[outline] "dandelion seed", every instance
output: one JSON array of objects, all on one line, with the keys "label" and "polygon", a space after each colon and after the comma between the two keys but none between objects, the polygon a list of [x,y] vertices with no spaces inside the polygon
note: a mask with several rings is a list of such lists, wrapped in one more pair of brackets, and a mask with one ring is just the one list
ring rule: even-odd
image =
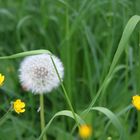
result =
[{"label": "dandelion seed", "polygon": [[92,128],[88,125],[84,124],[85,125],[81,125],[79,129],[79,134],[81,138],[85,139],[90,137],[92,132]]},{"label": "dandelion seed", "polygon": [[[19,72],[20,70],[20,74],[19,76],[22,86],[23,87],[27,90],[31,91],[36,94],[40,94],[49,92],[53,89],[59,86],[60,82],[57,74],[51,59],[49,54],[39,54],[41,55],[37,55],[26,57],[21,64],[20,67]],[[62,63],[58,58],[53,55],[52,56],[53,59],[60,76],[61,80],[62,78],[63,80],[64,70]]]},{"label": "dandelion seed", "polygon": [[2,86],[5,79],[5,76],[0,73],[0,86]]},{"label": "dandelion seed", "polygon": [[15,112],[19,114],[25,112],[25,108],[24,110],[25,106],[25,103],[23,102],[19,99],[17,99],[13,104],[13,108],[15,111]]},{"label": "dandelion seed", "polygon": [[137,110],[140,110],[140,96],[138,95],[136,95],[132,97],[132,103]]}]

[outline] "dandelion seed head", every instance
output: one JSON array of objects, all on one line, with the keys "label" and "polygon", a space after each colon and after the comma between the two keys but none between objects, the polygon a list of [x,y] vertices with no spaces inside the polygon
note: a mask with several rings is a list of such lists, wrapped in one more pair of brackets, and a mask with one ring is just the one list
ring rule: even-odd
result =
[{"label": "dandelion seed head", "polygon": [[[20,66],[19,72],[20,72],[19,76],[22,86],[23,87],[27,90],[31,91],[36,94],[48,93],[49,92],[53,89],[58,87],[60,83],[60,81],[57,74],[54,66],[52,62],[51,58],[49,54],[41,54],[39,55],[35,55],[26,57],[22,62]],[[56,56],[52,55],[52,59],[53,59],[59,74],[61,79],[63,79],[64,71],[63,65],[62,63]]]}]

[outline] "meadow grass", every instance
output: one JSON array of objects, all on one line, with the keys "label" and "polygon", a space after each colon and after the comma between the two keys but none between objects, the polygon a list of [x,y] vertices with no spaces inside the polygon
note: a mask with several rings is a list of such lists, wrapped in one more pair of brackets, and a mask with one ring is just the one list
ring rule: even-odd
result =
[{"label": "meadow grass", "polygon": [[[82,119],[93,127],[93,134],[90,140],[107,140],[109,136],[113,140],[125,139],[119,136],[123,133],[126,140],[139,140],[140,126],[140,113],[130,106],[132,96],[140,93],[140,49],[139,42],[140,44],[139,24],[135,29],[128,42],[123,44],[119,51],[121,55],[117,54],[115,58],[114,57],[120,41],[124,29],[129,19],[134,15],[140,15],[140,8],[139,10],[140,0],[134,0],[77,0],[73,1],[67,0],[43,0],[39,1],[35,0],[23,0],[19,1],[10,0],[0,1],[0,56],[7,56],[27,51],[42,49],[44,50],[48,50],[57,56],[60,57],[64,65],[65,70],[64,85],[71,103],[74,109],[75,113],[82,117],[77,120],[82,123]],[[26,92],[21,88],[18,77],[18,70],[20,62],[23,58],[15,58],[17,59],[5,60],[0,60],[1,65],[0,72],[4,74],[6,78],[6,81],[1,89],[0,100],[0,112],[1,116],[7,111],[10,106],[10,102],[18,98],[20,98],[26,102],[26,113],[19,115],[13,112],[8,120],[0,126],[0,140],[8,140],[10,136],[10,140],[36,140],[40,135],[40,129],[39,114],[37,110],[39,107],[39,98],[29,92]],[[63,91],[61,87],[44,96],[46,123],[48,140],[69,140],[80,139],[77,133],[78,131],[74,129],[75,123],[70,117],[74,118],[66,101]],[[124,35],[126,37],[130,32],[135,23],[133,22]],[[87,115],[82,114],[90,106],[91,107]],[[107,80],[101,91],[99,90],[102,86],[105,79]],[[115,71],[113,77],[110,76],[115,68]],[[96,100],[97,92],[101,92]],[[108,72],[110,72],[109,76],[107,77]],[[135,20],[139,20],[137,16]],[[58,118],[54,120],[55,116]]]}]

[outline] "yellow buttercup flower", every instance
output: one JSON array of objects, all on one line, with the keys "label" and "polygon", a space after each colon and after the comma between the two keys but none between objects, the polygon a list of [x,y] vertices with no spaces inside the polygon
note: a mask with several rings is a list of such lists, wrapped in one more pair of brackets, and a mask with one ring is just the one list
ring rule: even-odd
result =
[{"label": "yellow buttercup flower", "polygon": [[0,73],[0,85],[1,87],[5,79],[5,76]]},{"label": "yellow buttercup flower", "polygon": [[24,110],[25,106],[25,103],[23,102],[19,99],[17,99],[13,104],[13,108],[15,111],[15,112],[19,114],[25,112],[25,108]]},{"label": "yellow buttercup flower", "polygon": [[136,95],[132,97],[132,103],[137,110],[140,110],[140,96],[138,95]]},{"label": "yellow buttercup flower", "polygon": [[90,137],[92,132],[92,128],[88,125],[84,124],[85,125],[81,125],[79,129],[79,134],[81,138],[86,139],[84,138],[89,138]]}]

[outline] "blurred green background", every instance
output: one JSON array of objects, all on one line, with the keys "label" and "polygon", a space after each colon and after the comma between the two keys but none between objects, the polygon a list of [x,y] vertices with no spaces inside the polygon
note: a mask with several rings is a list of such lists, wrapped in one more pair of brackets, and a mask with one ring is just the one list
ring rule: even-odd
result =
[{"label": "blurred green background", "polygon": [[[40,49],[48,49],[62,60],[65,68],[65,73],[64,84],[68,92],[72,104],[75,110],[80,114],[90,103],[103,81],[108,71],[122,34],[124,27],[131,16],[136,15],[140,15],[140,0],[4,0],[0,0],[0,56],[9,55],[25,51]],[[10,105],[10,102],[20,98],[26,103],[26,113],[19,115],[13,112],[11,117],[0,128],[0,140],[35,140],[40,134],[40,129],[39,114],[37,110],[39,107],[39,96],[23,90],[19,83],[18,70],[21,60],[21,59],[5,60],[0,60],[0,72],[5,75],[6,79],[4,85],[0,90],[0,114],[1,116],[6,112]],[[125,66],[125,68],[120,70],[104,92],[105,92],[105,96],[101,96],[95,106],[105,106],[117,114],[123,109],[130,104],[132,95],[138,94],[140,91],[140,49],[139,45],[140,41],[139,27],[137,27],[130,40],[128,49],[126,49],[119,64],[121,66]],[[119,140],[119,135],[116,129],[111,124],[105,133],[105,129],[104,129],[108,121],[105,116],[97,112],[92,112],[86,117],[85,121],[93,127],[93,135],[91,140]],[[69,135],[74,125],[74,121],[65,117],[60,117],[54,121],[48,131],[48,140],[67,140],[71,139],[76,140],[80,140],[76,130],[72,137]],[[66,102],[61,87],[51,93],[45,95],[45,110],[46,122],[48,122],[56,112],[69,108]],[[121,116],[120,119],[126,131],[129,140],[139,140],[140,127],[138,128],[138,112],[134,109],[128,113]],[[112,137],[112,139],[108,139],[108,137]]]}]

